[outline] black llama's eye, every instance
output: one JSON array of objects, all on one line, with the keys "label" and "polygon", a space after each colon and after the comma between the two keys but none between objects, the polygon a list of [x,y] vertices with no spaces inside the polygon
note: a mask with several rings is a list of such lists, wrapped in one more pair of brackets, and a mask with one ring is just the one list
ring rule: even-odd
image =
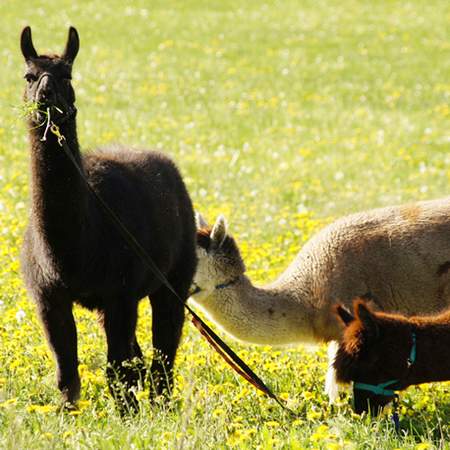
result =
[{"label": "black llama's eye", "polygon": [[26,73],[24,77],[28,83],[30,83],[36,81],[38,78],[35,74],[31,73]]}]

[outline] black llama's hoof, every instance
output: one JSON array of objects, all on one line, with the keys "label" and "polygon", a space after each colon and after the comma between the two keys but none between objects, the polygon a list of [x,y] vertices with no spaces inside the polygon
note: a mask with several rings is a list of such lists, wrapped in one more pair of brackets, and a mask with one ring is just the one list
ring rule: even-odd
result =
[{"label": "black llama's hoof", "polygon": [[64,401],[61,405],[59,409],[60,412],[69,413],[77,411],[79,411],[78,405],[74,402],[72,402]]},{"label": "black llama's hoof", "polygon": [[65,383],[61,381],[58,381],[58,388],[60,389],[63,403],[72,404],[76,404],[80,397],[81,384],[78,376],[68,383]]}]

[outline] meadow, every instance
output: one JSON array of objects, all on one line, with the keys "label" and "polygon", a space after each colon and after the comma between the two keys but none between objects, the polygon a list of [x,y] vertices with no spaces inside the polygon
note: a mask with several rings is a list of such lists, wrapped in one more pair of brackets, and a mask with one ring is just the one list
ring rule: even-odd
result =
[{"label": "meadow", "polygon": [[[61,413],[52,358],[20,276],[19,251],[28,213],[29,189],[29,152],[21,105],[24,66],[18,39],[24,25],[32,26],[35,46],[41,51],[62,52],[69,24],[78,27],[82,47],[75,63],[73,81],[77,95],[79,140],[84,150],[116,142],[162,150],[178,162],[195,205],[211,222],[221,212],[229,219],[230,229],[242,247],[250,277],[260,284],[273,280],[314,233],[335,218],[363,209],[448,195],[450,178],[449,111],[450,84],[449,3],[443,0],[377,1],[342,0],[213,1],[199,0],[173,1],[1,0],[0,5],[0,357],[0,449],[225,448],[293,449],[308,448],[344,449],[353,448],[450,448],[450,384],[444,383],[411,388],[400,397],[401,431],[397,436],[387,413],[375,421],[353,415],[348,394],[344,392],[338,405],[330,408],[323,392],[326,363],[326,347],[281,349],[245,346],[226,340],[300,415],[294,419],[239,378],[221,360],[187,320],[177,358],[175,387],[171,405],[150,406],[147,391],[140,392],[141,410],[135,418],[123,421],[116,412],[105,382],[105,341],[94,314],[76,307],[82,392],[79,410]],[[151,358],[150,308],[146,299],[141,303],[138,333],[147,361]]]}]

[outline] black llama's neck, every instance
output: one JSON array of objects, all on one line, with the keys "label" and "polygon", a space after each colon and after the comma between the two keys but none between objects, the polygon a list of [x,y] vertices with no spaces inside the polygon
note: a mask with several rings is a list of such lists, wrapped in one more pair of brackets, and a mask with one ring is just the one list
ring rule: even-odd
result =
[{"label": "black llama's neck", "polygon": [[[71,257],[80,245],[80,239],[86,213],[87,193],[85,185],[72,163],[59,144],[56,136],[49,129],[46,136],[46,140],[42,140],[45,127],[34,128],[30,124],[31,161],[32,217],[33,227],[47,243],[57,258]],[[75,159],[81,167],[82,163],[77,138],[75,116],[60,125],[60,131],[65,137]]]}]

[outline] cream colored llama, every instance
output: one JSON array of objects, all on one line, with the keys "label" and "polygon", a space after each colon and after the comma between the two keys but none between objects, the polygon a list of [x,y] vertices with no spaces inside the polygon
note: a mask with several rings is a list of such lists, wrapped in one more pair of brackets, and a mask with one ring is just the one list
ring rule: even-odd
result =
[{"label": "cream colored llama", "polygon": [[[234,239],[228,235],[225,219],[220,216],[211,230],[199,215],[197,251],[199,261],[194,281],[196,291],[192,300],[205,311],[208,317],[234,338],[248,343],[278,345],[301,343],[331,342],[339,340],[343,331],[330,306],[339,302],[351,308],[352,300],[358,296],[371,299],[372,307],[380,310],[414,314],[435,313],[450,305],[450,198],[372,210],[348,216],[336,221],[322,230],[305,245],[291,264],[275,281],[262,287],[255,287],[245,273],[245,267]],[[335,342],[329,350],[330,366],[327,376],[326,390],[332,401],[338,392],[332,368],[336,347]]]}]

